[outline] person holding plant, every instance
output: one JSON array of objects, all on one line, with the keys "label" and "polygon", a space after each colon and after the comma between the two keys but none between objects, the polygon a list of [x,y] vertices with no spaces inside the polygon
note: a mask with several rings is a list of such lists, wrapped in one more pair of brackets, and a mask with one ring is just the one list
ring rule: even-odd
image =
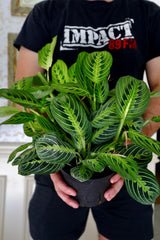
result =
[{"label": "person holding plant", "polygon": [[[110,90],[114,88],[118,79],[123,76],[130,75],[141,80],[146,69],[148,83],[151,91],[160,90],[160,46],[159,42],[160,36],[160,29],[159,25],[160,17],[160,8],[153,3],[146,0],[104,0],[100,1],[96,0],[53,0],[51,1],[44,1],[36,5],[27,18],[14,44],[15,47],[19,49],[16,74],[16,82],[24,77],[33,76],[39,72],[44,73],[44,69],[39,66],[38,61],[38,51],[46,44],[50,42],[54,36],[58,36],[57,43],[53,57],[53,64],[58,59],[64,60],[68,67],[74,63],[79,53],[85,51],[89,52],[107,50],[113,55],[113,63],[109,80],[109,84]],[[37,187],[30,203],[29,212],[31,234],[34,240],[77,240],[84,231],[89,209],[80,207],[77,201],[72,198],[76,195],[76,191],[67,185],[63,180],[59,172],[49,175],[35,175]],[[152,207],[149,205],[143,205],[130,198],[124,185],[124,180],[119,174],[115,174],[111,179],[112,186],[106,191],[104,195],[107,201],[102,205],[92,208],[92,212],[97,225],[100,240],[151,240],[153,236],[152,223]],[[159,109],[160,99],[152,99],[143,117],[145,120],[159,114]],[[142,132],[147,136],[151,136],[159,129],[159,123],[151,123],[144,128]]]}]

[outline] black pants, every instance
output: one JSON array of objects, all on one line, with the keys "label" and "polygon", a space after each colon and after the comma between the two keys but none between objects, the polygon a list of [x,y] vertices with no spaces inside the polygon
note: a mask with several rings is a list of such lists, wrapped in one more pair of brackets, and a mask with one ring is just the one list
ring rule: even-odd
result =
[{"label": "black pants", "polygon": [[[30,229],[31,235],[34,240],[77,240],[81,235],[84,231],[88,215],[89,208],[82,208],[74,209],[70,207],[61,200],[57,195],[53,187],[50,187],[37,184],[35,191],[29,205],[29,219]],[[105,237],[111,240],[150,240],[153,238],[152,219],[152,206],[148,205],[143,205],[133,200],[128,194],[124,186],[118,195],[110,202],[106,202],[99,206],[91,208],[94,219],[97,225],[98,231],[101,234]]]}]

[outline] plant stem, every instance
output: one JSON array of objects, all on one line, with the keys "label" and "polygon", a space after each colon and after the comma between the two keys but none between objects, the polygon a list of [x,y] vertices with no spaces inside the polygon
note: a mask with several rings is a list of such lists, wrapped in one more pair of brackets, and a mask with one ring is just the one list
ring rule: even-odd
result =
[{"label": "plant stem", "polygon": [[55,120],[54,119],[49,109],[49,107],[47,107],[46,110],[46,112],[50,120],[54,123]]},{"label": "plant stem", "polygon": [[94,83],[93,96],[93,111],[96,111],[96,96],[95,91],[96,83]]},{"label": "plant stem", "polygon": [[32,108],[31,110],[35,115],[40,116],[40,114],[34,110]]},{"label": "plant stem", "polygon": [[80,102],[88,115],[90,115],[90,112],[85,104],[80,98],[80,97],[76,95],[76,97]]},{"label": "plant stem", "polygon": [[119,125],[116,135],[114,139],[115,143],[117,142],[121,133],[121,131],[123,127],[125,120],[125,118],[122,118]]},{"label": "plant stem", "polygon": [[46,78],[41,74],[43,73],[39,72],[38,75],[44,85],[47,85]]},{"label": "plant stem", "polygon": [[48,85],[50,82],[49,69],[48,71],[47,69],[47,79]]},{"label": "plant stem", "polygon": [[143,123],[142,128],[143,128],[151,122],[151,119],[148,119]]}]

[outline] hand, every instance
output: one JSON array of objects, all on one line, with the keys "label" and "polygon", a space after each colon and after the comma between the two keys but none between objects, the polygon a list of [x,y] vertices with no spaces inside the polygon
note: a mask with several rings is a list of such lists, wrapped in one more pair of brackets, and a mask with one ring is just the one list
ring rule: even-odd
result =
[{"label": "hand", "polygon": [[111,184],[112,184],[110,188],[104,193],[104,196],[107,201],[111,201],[118,193],[121,189],[124,183],[124,179],[118,174],[115,174],[110,180]]},{"label": "hand", "polygon": [[78,202],[74,200],[74,199],[70,197],[72,196],[76,196],[76,191],[72,188],[67,185],[63,180],[59,172],[52,174],[50,174],[50,176],[52,181],[54,185],[56,191],[58,195],[65,203],[71,207],[76,208],[80,207],[79,206]]}]

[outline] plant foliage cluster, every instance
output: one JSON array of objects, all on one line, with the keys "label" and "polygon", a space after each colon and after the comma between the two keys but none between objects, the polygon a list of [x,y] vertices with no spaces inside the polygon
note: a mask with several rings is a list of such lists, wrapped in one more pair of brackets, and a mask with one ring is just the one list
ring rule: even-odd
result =
[{"label": "plant foliage cluster", "polygon": [[[70,174],[80,181],[85,181],[91,178],[95,172],[102,172],[108,166],[123,177],[129,194],[138,201],[144,204],[150,204],[154,202],[160,191],[156,178],[146,167],[148,163],[152,160],[152,152],[160,156],[160,143],[157,141],[141,134],[142,128],[151,121],[160,121],[159,117],[155,117],[144,122],[142,115],[149,105],[150,97],[159,96],[159,92],[150,94],[149,90],[145,83],[130,76],[121,77],[118,81],[114,90],[109,91],[109,87],[108,80],[113,59],[110,53],[106,51],[92,52],[94,53],[81,52],[78,56],[77,60],[69,69],[63,60],[58,60],[52,66],[52,59],[56,42],[56,36],[52,42],[43,47],[38,53],[39,61],[39,65],[46,70],[46,74],[39,73],[35,76],[24,78],[19,81],[14,83],[10,89],[0,89],[0,96],[9,100],[23,107],[23,112],[14,107],[0,107],[0,116],[3,117],[11,115],[9,119],[0,124],[23,124],[24,128],[24,133],[28,136],[32,137],[33,141],[19,147],[10,154],[8,162],[12,161],[12,165],[18,165],[18,170],[20,175],[39,174],[48,174],[56,172],[62,169],[69,164],[71,168]],[[126,146],[123,144],[129,137],[134,144]]]}]

